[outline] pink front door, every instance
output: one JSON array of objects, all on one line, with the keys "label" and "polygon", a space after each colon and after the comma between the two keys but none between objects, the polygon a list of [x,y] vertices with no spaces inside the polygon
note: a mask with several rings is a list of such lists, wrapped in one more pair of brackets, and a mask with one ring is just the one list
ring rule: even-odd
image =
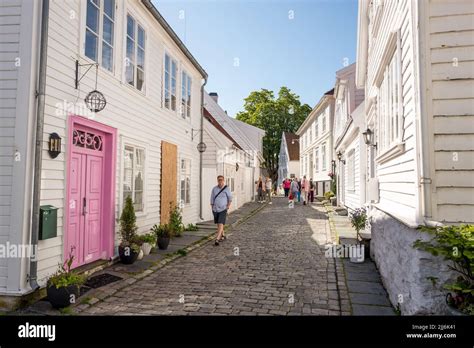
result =
[{"label": "pink front door", "polygon": [[113,177],[113,159],[109,157],[107,149],[113,145],[107,143],[108,136],[103,132],[81,125],[72,123],[70,158],[68,165],[69,170],[68,181],[68,194],[67,225],[65,247],[65,260],[73,247],[74,260],[73,267],[92,262],[104,257],[110,256],[110,242],[113,238],[113,224],[109,223],[112,206],[107,203],[106,194]]}]

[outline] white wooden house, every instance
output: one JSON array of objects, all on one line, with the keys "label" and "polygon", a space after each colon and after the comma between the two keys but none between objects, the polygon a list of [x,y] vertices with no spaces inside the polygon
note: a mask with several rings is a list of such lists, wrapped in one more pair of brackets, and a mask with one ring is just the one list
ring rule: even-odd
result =
[{"label": "white wooden house", "polygon": [[279,157],[278,172],[278,180],[277,184],[280,185],[287,178],[300,178],[300,157],[299,153],[300,149],[299,143],[300,139],[296,134],[288,132],[283,132],[280,147]]},{"label": "white wooden house", "polygon": [[[240,143],[232,137],[223,125],[235,125],[236,120],[227,115],[223,109],[219,106],[217,93],[213,93],[211,96],[206,93],[204,100],[205,107],[204,112],[205,121],[204,126],[204,138],[207,148],[203,155],[203,219],[210,220],[213,216],[209,204],[211,190],[217,183],[217,175],[224,175],[227,184],[233,195],[233,202],[231,206],[231,211],[240,207],[244,204],[252,200],[254,196],[254,181],[253,177],[259,173],[259,165],[260,161],[256,152],[249,149],[248,144]],[[245,136],[252,131],[260,135],[263,131],[260,129],[249,125],[248,131]],[[261,148],[262,144],[261,141],[254,146]],[[251,138],[247,138],[248,142],[251,142]],[[239,137],[240,142],[243,137]],[[247,146],[247,150],[243,149]]]},{"label": "white wooden house", "polygon": [[[153,224],[166,220],[170,201],[181,203],[184,223],[200,221],[200,154],[196,148],[200,140],[201,118],[201,85],[208,76],[149,0],[91,0],[49,1],[7,0],[0,3],[1,36],[0,111],[0,139],[2,159],[0,169],[0,243],[23,244],[36,244],[39,225],[39,206],[51,205],[57,208],[57,236],[37,241],[38,257],[0,259],[0,295],[22,295],[43,284],[64,260],[71,247],[75,247],[75,267],[113,258],[116,254],[118,221],[125,197],[131,196],[134,202],[140,233],[148,231]],[[90,112],[84,101],[88,93],[96,89],[105,95],[106,105],[101,112]],[[48,152],[50,137],[54,132],[61,138],[61,153],[54,159]],[[35,138],[41,150],[35,152]]]},{"label": "white wooden house", "polygon": [[299,128],[296,133],[299,137],[301,177],[306,176],[308,180],[312,179],[315,183],[315,196],[323,196],[325,192],[330,191],[332,179],[331,174],[333,170],[332,162],[333,158],[333,137],[332,126],[334,118],[334,88],[324,94]]},{"label": "white wooden house", "polygon": [[[365,88],[365,111],[367,127],[374,135],[367,152],[368,164],[367,200],[370,213],[373,253],[392,303],[400,306],[402,314],[445,313],[445,292],[440,286],[453,275],[442,260],[413,249],[413,242],[425,235],[415,229],[420,225],[472,223],[474,219],[474,70],[472,58],[474,54],[474,2],[467,0],[444,1],[440,0],[413,1],[359,0],[356,83],[359,88]],[[438,286],[434,286],[428,277],[437,277]]]},{"label": "white wooden house", "polygon": [[355,75],[356,65],[354,63],[336,72],[336,80],[334,93],[335,103],[335,111],[333,132],[334,134],[334,152],[336,161],[337,195],[337,204],[350,210],[361,208],[365,203],[366,158],[365,144],[361,133],[365,131],[364,90],[356,88],[355,83]]}]

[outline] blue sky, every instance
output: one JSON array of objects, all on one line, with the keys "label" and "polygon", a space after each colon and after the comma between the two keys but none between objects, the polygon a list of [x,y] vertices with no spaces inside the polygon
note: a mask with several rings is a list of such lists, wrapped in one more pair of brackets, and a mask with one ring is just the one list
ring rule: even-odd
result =
[{"label": "blue sky", "polygon": [[349,64],[355,62],[357,27],[357,0],[351,0],[204,0],[154,0],[154,4],[207,72],[210,78],[206,87],[207,92],[218,92],[220,106],[233,116],[243,108],[243,100],[252,91],[264,88],[277,92],[280,86],[286,86],[301,97],[301,101],[313,107],[318,101],[322,94],[333,87],[335,79],[335,71],[344,67],[345,59]]}]

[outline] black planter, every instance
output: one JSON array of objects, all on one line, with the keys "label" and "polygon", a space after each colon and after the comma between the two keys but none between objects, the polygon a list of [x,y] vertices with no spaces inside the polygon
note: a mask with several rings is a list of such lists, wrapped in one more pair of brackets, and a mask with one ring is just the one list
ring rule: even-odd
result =
[{"label": "black planter", "polygon": [[137,260],[139,253],[132,250],[132,248],[127,246],[128,247],[119,246],[119,255],[120,259],[123,264],[132,264]]},{"label": "black planter", "polygon": [[162,250],[166,250],[168,247],[170,240],[169,236],[168,238],[158,238],[157,244],[159,249]]},{"label": "black planter", "polygon": [[76,301],[79,296],[80,292],[80,287],[77,285],[69,285],[71,286],[57,288],[53,285],[48,285],[47,290],[47,298],[48,300],[54,308],[63,308],[68,306],[72,304]]}]

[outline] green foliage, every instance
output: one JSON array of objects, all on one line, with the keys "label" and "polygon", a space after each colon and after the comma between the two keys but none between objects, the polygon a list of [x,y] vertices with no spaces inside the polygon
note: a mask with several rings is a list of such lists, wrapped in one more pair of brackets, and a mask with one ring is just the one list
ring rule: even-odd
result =
[{"label": "green foliage", "polygon": [[49,278],[47,282],[47,286],[55,286],[57,289],[74,285],[79,287],[81,285],[85,282],[86,278],[85,276],[79,274],[71,269],[74,258],[73,253],[75,248],[72,247],[68,257],[64,263],[60,265],[58,271]]},{"label": "green foliage", "polygon": [[361,230],[365,229],[365,228],[367,224],[367,217],[365,209],[361,208],[357,209],[356,209],[350,213],[350,221],[353,228],[356,229],[358,235]]},{"label": "green foliage", "polygon": [[157,241],[157,237],[156,233],[151,232],[146,234],[145,234],[138,237],[141,242],[143,243],[147,243],[151,245],[155,245]]},{"label": "green foliage", "polygon": [[161,224],[159,225],[155,224],[151,229],[156,236],[156,238],[169,238],[173,237],[173,231],[169,225],[170,224]]},{"label": "green foliage", "polygon": [[187,251],[183,249],[179,249],[177,252],[177,254],[181,256],[185,256],[187,255]]},{"label": "green foliage", "polygon": [[324,197],[328,200],[330,200],[330,198],[334,196],[334,193],[332,191],[328,191],[324,193]]},{"label": "green foliage", "polygon": [[430,241],[424,241],[419,239],[414,242],[414,247],[428,252],[435,256],[440,256],[450,262],[447,266],[458,274],[456,282],[444,284],[444,288],[454,292],[455,296],[450,295],[451,300],[449,304],[466,313],[474,314],[474,279],[473,275],[474,263],[474,225],[464,225],[456,226],[444,226],[432,227],[420,226],[418,230],[429,233],[432,237]]},{"label": "green foliage", "polygon": [[129,195],[125,201],[125,205],[124,205],[120,219],[120,227],[121,241],[121,245],[125,247],[128,246],[135,252],[140,249],[140,241],[136,233],[138,228],[136,224],[136,217],[132,199]]},{"label": "green foliage", "polygon": [[303,122],[311,111],[311,107],[306,104],[301,104],[299,97],[286,87],[281,87],[276,98],[273,91],[265,89],[251,92],[244,102],[244,111],[240,112],[236,115],[236,119],[265,130],[265,136],[263,139],[263,156],[265,161],[264,165],[267,169],[272,180],[276,183],[278,166],[278,156],[280,149],[281,138],[283,132],[295,132]]},{"label": "green foliage", "polygon": [[200,228],[196,225],[191,223],[187,225],[185,229],[187,231],[198,231],[199,229]]},{"label": "green foliage", "polygon": [[184,230],[184,226],[182,220],[181,210],[175,205],[171,202],[170,203],[170,217],[168,225],[169,225],[173,232],[173,236],[180,237],[181,235]]}]

